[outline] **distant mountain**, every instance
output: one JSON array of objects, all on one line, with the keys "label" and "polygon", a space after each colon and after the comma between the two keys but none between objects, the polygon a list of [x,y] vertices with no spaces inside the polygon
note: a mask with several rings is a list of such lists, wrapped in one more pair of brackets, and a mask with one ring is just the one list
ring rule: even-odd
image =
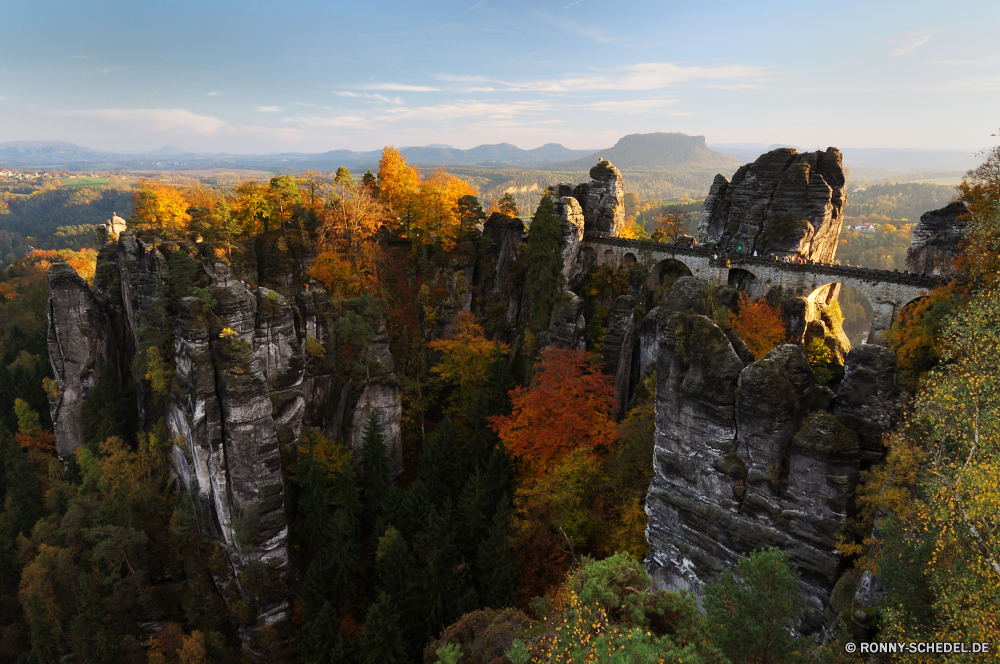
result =
[{"label": "distant mountain", "polygon": [[712,151],[706,145],[704,136],[690,136],[680,133],[633,134],[623,137],[611,148],[593,153],[581,159],[550,164],[547,168],[565,170],[588,169],[596,163],[599,158],[604,158],[620,169],[646,169],[688,167],[724,167],[738,165],[738,161],[731,156]]},{"label": "distant mountain", "polygon": [[[874,168],[901,171],[963,171],[974,168],[979,162],[974,152],[891,148],[847,148],[840,148],[843,155],[845,165],[854,168]],[[809,149],[786,144],[774,144],[770,145],[749,143],[740,144],[714,144],[708,147],[722,153],[728,154],[745,163],[755,161],[761,154],[780,147],[794,147],[801,152]]]},{"label": "distant mountain", "polygon": [[[281,168],[315,168],[330,170],[342,165],[353,169],[373,167],[378,163],[382,151],[363,151],[337,150],[320,153],[242,154],[194,154],[169,145],[145,154],[120,154],[97,151],[68,143],[50,142],[17,142],[0,144],[0,165],[19,166],[62,166],[92,162],[114,162],[123,166],[159,164],[181,167],[186,164],[223,167],[246,166]],[[399,151],[412,164],[422,166],[473,165],[537,168],[554,161],[576,159],[592,153],[592,150],[574,150],[552,143],[530,150],[523,150],[511,144],[502,143],[463,150],[444,145],[404,148]]]},{"label": "distant mountain", "polygon": [[49,141],[19,141],[0,144],[0,162],[12,165],[50,165],[63,164],[80,161],[91,161],[98,160],[106,156],[96,151],[67,142]]}]

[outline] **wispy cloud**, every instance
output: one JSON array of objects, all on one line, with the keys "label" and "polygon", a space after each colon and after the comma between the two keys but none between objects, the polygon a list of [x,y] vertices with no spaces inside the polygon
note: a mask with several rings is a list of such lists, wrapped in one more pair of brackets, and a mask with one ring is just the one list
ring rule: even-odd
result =
[{"label": "wispy cloud", "polygon": [[216,91],[210,91],[205,95],[210,97],[215,96],[220,96],[221,94],[220,92]]},{"label": "wispy cloud", "polygon": [[436,87],[403,84],[397,83],[374,83],[360,86],[360,89],[371,90],[397,91],[416,92],[433,92],[440,91],[440,88]]},{"label": "wispy cloud", "polygon": [[357,116],[336,116],[332,117],[320,116],[302,116],[282,119],[283,123],[295,124],[307,127],[320,128],[327,128],[332,127],[343,128],[367,129],[372,128],[371,119]]},{"label": "wispy cloud", "polygon": [[661,110],[676,104],[677,100],[669,98],[651,98],[649,99],[604,101],[582,105],[583,109],[599,112],[629,115],[638,115]]},{"label": "wispy cloud", "polygon": [[954,26],[954,23],[949,24],[926,29],[907,32],[887,37],[885,40],[897,47],[890,53],[894,57],[910,54],[920,47],[924,45],[937,35]]},{"label": "wispy cloud", "polygon": [[470,12],[486,4],[486,0],[479,0],[479,1],[470,6],[466,11],[466,13]]},{"label": "wispy cloud", "polygon": [[276,106],[258,106],[254,109],[259,112],[273,113],[282,111],[282,107]]},{"label": "wispy cloud", "polygon": [[54,116],[92,118],[111,122],[136,124],[145,129],[157,131],[186,130],[204,134],[214,133],[229,125],[219,118],[195,114],[185,109],[96,109],[91,110],[55,111]]},{"label": "wispy cloud", "polygon": [[[558,93],[593,91],[648,91],[668,88],[677,84],[695,81],[749,81],[765,79],[771,76],[771,71],[765,68],[751,65],[690,66],[666,62],[652,62],[635,64],[610,70],[601,70],[588,74],[572,74],[561,78],[519,82],[488,79],[481,76],[470,76],[441,74],[434,76],[440,81],[460,83],[488,83],[501,86],[504,91],[524,91]],[[481,85],[475,90],[484,91]]]},{"label": "wispy cloud", "polygon": [[334,91],[334,94],[344,97],[355,98],[373,99],[394,104],[402,104],[403,100],[398,97],[392,98],[376,93],[365,93],[343,90],[341,91]]},{"label": "wispy cloud", "polygon": [[455,102],[442,104],[417,107],[406,107],[389,109],[380,119],[389,120],[448,120],[469,117],[486,117],[494,119],[509,118],[527,113],[534,113],[552,110],[552,103],[544,101],[488,102],[477,100],[460,100]]},{"label": "wispy cloud", "polygon": [[120,66],[114,66],[110,67],[105,67],[97,73],[104,74],[124,69],[124,67]]}]

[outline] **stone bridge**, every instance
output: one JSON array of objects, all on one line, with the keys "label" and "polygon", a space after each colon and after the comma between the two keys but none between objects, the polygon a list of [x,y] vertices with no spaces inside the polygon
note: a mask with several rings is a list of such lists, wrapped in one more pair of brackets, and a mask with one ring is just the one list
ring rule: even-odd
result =
[{"label": "stone bridge", "polygon": [[745,288],[752,297],[759,297],[776,286],[787,296],[807,298],[810,306],[815,306],[815,297],[824,293],[827,286],[839,284],[854,287],[867,298],[874,313],[869,339],[876,343],[907,304],[924,296],[939,283],[939,279],[902,272],[810,262],[798,264],[744,254],[714,255],[712,250],[661,243],[599,236],[586,234],[580,246],[581,258],[595,265],[610,263],[617,266],[627,266],[641,261],[652,263],[648,285],[653,289],[660,285],[664,269],[680,263],[694,276],[716,285],[729,285]]}]

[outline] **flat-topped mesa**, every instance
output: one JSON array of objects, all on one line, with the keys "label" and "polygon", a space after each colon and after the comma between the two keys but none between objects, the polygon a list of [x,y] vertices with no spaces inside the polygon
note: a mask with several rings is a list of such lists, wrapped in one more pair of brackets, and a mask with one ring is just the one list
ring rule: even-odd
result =
[{"label": "flat-topped mesa", "polygon": [[907,271],[914,274],[925,274],[934,276],[953,275],[957,272],[953,262],[958,252],[958,245],[965,232],[964,216],[968,214],[968,209],[963,201],[955,201],[944,207],[936,210],[931,210],[922,214],[912,234],[910,247],[908,248],[905,260]]},{"label": "flat-topped mesa", "polygon": [[817,262],[833,262],[847,199],[841,153],[832,147],[826,150],[799,154],[792,148],[780,148],[762,155],[754,162],[740,167],[729,182],[723,175],[717,175],[704,202],[698,232],[699,243],[704,246],[713,246],[723,252],[800,257]]}]

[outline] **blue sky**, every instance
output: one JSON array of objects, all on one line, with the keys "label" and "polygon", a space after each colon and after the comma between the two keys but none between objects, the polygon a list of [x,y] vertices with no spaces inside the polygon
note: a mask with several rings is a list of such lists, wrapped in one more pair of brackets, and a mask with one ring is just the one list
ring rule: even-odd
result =
[{"label": "blue sky", "polygon": [[783,143],[809,147],[900,147],[972,150],[992,145],[1000,121],[1000,2],[615,2],[588,0],[466,0],[462,2],[193,2],[0,0],[0,140],[65,140],[99,149],[136,152],[172,145],[195,152],[307,152],[434,144],[465,148],[506,141],[527,149],[554,141],[572,148],[603,148],[628,133],[670,131],[705,135],[709,143]]}]

